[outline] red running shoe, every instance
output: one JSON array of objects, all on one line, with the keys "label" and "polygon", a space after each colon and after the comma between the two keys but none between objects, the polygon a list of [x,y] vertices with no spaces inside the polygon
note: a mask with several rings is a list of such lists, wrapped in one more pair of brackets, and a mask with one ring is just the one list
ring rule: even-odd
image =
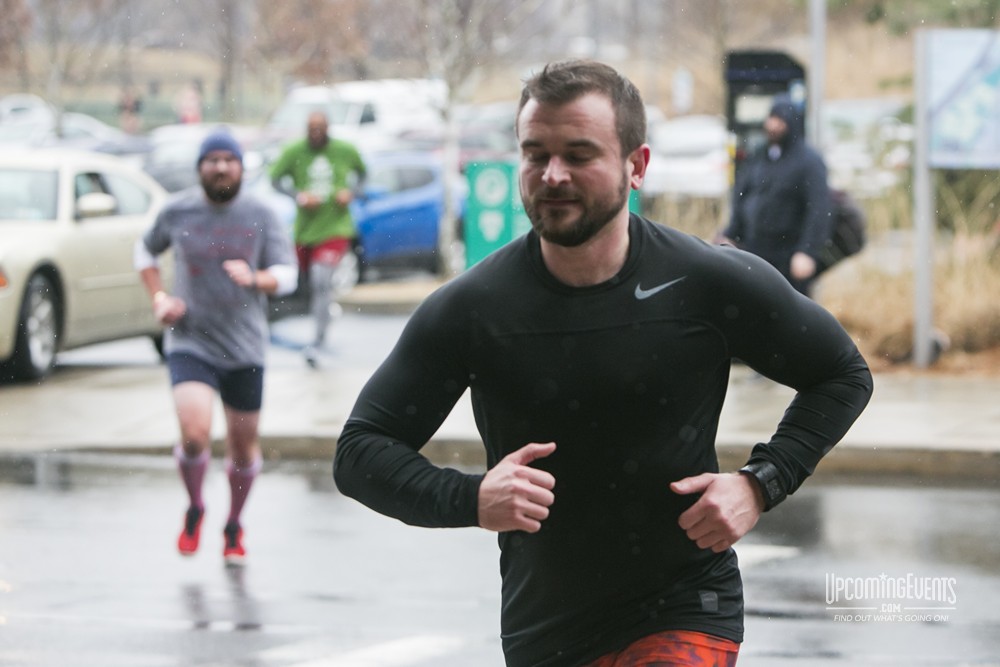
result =
[{"label": "red running shoe", "polygon": [[186,512],[184,523],[184,527],[178,539],[178,549],[181,555],[188,556],[193,555],[197,550],[199,545],[201,525],[204,514],[204,508],[200,508],[192,506]]},{"label": "red running shoe", "polygon": [[227,565],[242,565],[245,559],[246,553],[242,543],[243,532],[239,524],[234,521],[229,521],[224,528],[224,547],[223,554],[224,560]]}]

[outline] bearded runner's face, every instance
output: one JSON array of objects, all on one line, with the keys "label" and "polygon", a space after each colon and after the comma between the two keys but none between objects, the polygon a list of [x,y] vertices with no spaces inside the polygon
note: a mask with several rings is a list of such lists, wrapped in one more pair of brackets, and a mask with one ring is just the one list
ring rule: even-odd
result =
[{"label": "bearded runner's face", "polygon": [[208,153],[198,166],[201,184],[208,198],[212,201],[218,203],[224,203],[230,201],[239,193],[242,181],[243,169],[242,163],[238,157],[229,151],[223,150],[216,150]]},{"label": "bearded runner's face", "polygon": [[518,117],[518,134],[521,150],[519,186],[526,212],[539,236],[549,242],[566,247],[578,246],[592,238],[627,206],[630,185],[628,160],[622,155],[615,124],[615,114],[609,98],[596,93],[589,93],[563,105],[542,104],[529,99]]}]

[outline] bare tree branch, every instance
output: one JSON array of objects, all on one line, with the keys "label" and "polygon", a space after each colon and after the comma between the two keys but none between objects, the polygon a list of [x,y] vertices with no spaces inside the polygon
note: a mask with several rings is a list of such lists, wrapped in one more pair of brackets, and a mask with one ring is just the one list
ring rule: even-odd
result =
[{"label": "bare tree branch", "polygon": [[26,37],[29,33],[33,23],[34,18],[25,0],[0,0],[0,16],[4,17],[0,24],[0,70],[11,66],[17,70],[22,86],[25,90],[30,89],[30,82],[27,43]]}]

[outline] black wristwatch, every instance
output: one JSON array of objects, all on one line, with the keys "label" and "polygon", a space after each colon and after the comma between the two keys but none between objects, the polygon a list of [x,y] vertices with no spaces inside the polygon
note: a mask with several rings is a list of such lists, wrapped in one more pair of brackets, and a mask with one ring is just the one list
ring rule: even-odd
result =
[{"label": "black wristwatch", "polygon": [[755,480],[762,492],[765,504],[764,510],[768,511],[785,499],[787,494],[779,478],[779,471],[773,463],[762,461],[747,463],[739,472],[747,475]]}]

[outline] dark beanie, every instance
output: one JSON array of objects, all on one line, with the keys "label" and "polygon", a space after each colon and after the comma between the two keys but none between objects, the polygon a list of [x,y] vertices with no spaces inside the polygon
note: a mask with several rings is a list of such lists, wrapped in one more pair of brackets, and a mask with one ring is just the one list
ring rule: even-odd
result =
[{"label": "dark beanie", "polygon": [[228,151],[237,157],[242,164],[243,157],[241,148],[237,141],[226,130],[216,130],[207,136],[203,141],[200,148],[198,156],[198,165],[205,158],[208,153],[219,150]]}]

